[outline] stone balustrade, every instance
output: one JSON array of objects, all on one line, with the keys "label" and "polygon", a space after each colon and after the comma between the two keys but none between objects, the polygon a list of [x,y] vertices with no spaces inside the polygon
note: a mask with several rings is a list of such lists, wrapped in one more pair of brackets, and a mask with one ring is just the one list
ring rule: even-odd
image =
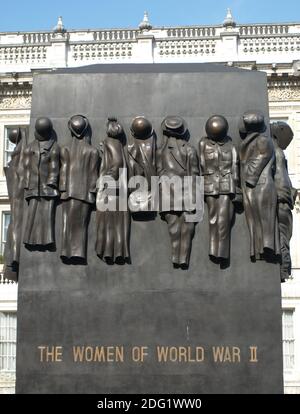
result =
[{"label": "stone balustrade", "polygon": [[93,37],[95,41],[103,42],[104,41],[123,41],[132,40],[136,39],[137,33],[140,31],[136,30],[126,30],[120,29],[118,30],[104,30],[94,31],[93,33]]},{"label": "stone balustrade", "polygon": [[12,284],[16,284],[16,282],[9,280],[5,278],[4,277],[3,273],[0,273],[0,284],[6,284],[4,285]]},{"label": "stone balustrade", "polygon": [[[227,60],[240,62],[252,60],[258,63],[273,62],[291,61],[299,59],[300,43],[300,25],[294,24],[254,24],[250,25],[222,26],[223,25],[156,28],[147,30],[131,29],[93,30],[80,31],[76,30],[64,31],[60,33],[52,32],[0,33],[0,72],[29,71],[33,68],[73,67],[82,62],[95,64],[110,61],[154,62],[163,60],[180,61],[187,57],[194,62],[216,61],[221,62]],[[150,40],[151,45],[145,46],[145,37]]]},{"label": "stone balustrade", "polygon": [[168,38],[178,38],[209,37],[214,37],[216,34],[216,27],[209,26],[205,27],[199,27],[185,27],[171,28],[167,29],[167,34]]}]

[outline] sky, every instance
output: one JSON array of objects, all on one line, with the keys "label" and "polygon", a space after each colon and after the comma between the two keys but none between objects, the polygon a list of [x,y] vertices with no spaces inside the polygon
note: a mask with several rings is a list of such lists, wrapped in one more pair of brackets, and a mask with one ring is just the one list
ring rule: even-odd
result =
[{"label": "sky", "polygon": [[55,26],[58,16],[62,15],[64,24],[67,29],[132,28],[136,28],[142,19],[144,10],[148,11],[151,24],[155,27],[185,25],[220,24],[224,19],[227,7],[230,7],[237,23],[293,22],[300,22],[300,0],[50,0],[0,0],[0,32],[11,31],[51,30]]}]

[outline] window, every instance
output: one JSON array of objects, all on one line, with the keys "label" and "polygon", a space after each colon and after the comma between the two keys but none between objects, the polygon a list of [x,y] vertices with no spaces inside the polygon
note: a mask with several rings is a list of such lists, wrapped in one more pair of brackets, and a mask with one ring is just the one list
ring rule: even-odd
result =
[{"label": "window", "polygon": [[287,310],[283,310],[282,318],[283,336],[283,350],[284,366],[284,370],[288,370],[293,369],[294,365],[294,331],[293,322],[294,310],[290,310],[286,309]]},{"label": "window", "polygon": [[7,238],[7,232],[10,221],[11,214],[9,213],[11,212],[2,212],[2,221],[1,240],[1,255],[5,254],[4,253],[5,245]]},{"label": "window", "polygon": [[16,351],[16,313],[0,312],[0,371],[15,371]]},{"label": "window", "polygon": [[5,141],[4,148],[4,166],[8,166],[7,165],[11,158],[11,155],[14,149],[15,145],[9,141],[8,137],[9,135],[10,130],[15,129],[13,128],[19,127],[24,130],[26,131],[28,130],[28,126],[6,126],[5,128],[4,143]]}]

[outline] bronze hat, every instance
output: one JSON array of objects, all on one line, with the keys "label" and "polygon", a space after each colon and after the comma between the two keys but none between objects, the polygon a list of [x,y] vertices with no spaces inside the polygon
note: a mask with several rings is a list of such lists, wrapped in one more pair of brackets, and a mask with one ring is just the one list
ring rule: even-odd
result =
[{"label": "bronze hat", "polygon": [[246,134],[249,132],[257,132],[261,133],[265,131],[266,127],[263,113],[262,113],[258,111],[248,111],[243,114],[239,121],[239,130],[240,134]]},{"label": "bronze hat", "polygon": [[89,122],[87,118],[84,116],[79,114],[77,115],[72,116],[68,122],[68,126],[72,134],[78,138],[81,138],[86,132],[89,126]]},{"label": "bronze hat", "polygon": [[184,119],[178,116],[167,116],[162,122],[161,127],[162,125],[163,134],[167,136],[171,136],[179,138],[181,138],[185,136],[187,132],[187,127],[185,122]]},{"label": "bronze hat", "polygon": [[294,136],[293,132],[289,125],[285,122],[279,121],[270,124],[272,137],[276,139],[277,142],[279,147],[284,150],[286,149],[292,140]]},{"label": "bronze hat", "polygon": [[133,119],[130,129],[133,136],[138,139],[146,139],[150,137],[153,133],[153,128],[151,122],[143,116],[138,116]]},{"label": "bronze hat", "polygon": [[208,137],[214,140],[217,139],[224,139],[227,135],[229,127],[227,120],[224,116],[220,115],[212,115],[207,121],[205,127],[206,132]]},{"label": "bronze hat", "polygon": [[21,129],[19,127],[15,127],[15,128],[10,129],[8,136],[10,142],[11,142],[16,145],[19,143],[22,138]]},{"label": "bronze hat", "polygon": [[40,141],[45,141],[51,139],[53,136],[53,126],[52,122],[49,118],[45,117],[40,117],[36,120],[35,127],[35,138],[39,140]]}]

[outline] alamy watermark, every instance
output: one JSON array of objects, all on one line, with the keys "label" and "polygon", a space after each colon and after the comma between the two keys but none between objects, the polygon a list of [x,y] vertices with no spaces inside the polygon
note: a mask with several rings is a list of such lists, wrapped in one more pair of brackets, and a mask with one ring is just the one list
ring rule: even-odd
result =
[{"label": "alamy watermark", "polygon": [[128,178],[127,173],[127,168],[119,169],[119,179],[115,180],[111,175],[104,175],[99,178],[97,184],[97,199],[96,203],[98,211],[116,211],[147,212],[186,212],[185,216],[185,220],[191,222],[198,222],[202,221],[204,212],[204,190],[203,177],[199,176],[186,176],[182,177],[175,175],[171,177],[166,175],[156,176],[151,176],[151,180],[139,175]]}]

